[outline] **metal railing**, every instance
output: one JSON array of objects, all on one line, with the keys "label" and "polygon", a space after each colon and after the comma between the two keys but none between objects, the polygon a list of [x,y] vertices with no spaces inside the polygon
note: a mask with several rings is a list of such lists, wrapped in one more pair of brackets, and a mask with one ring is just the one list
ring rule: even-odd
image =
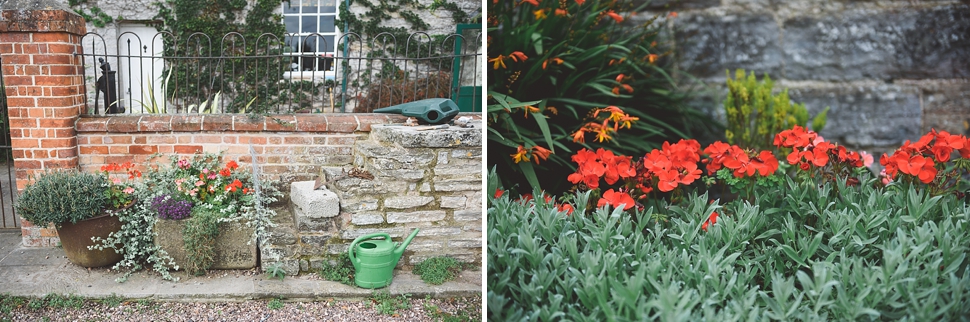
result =
[{"label": "metal railing", "polygon": [[[354,33],[346,33],[336,39],[337,46],[329,47],[324,36],[317,34],[307,36],[262,34],[254,40],[237,33],[230,33],[216,39],[201,33],[192,34],[184,39],[177,39],[172,33],[160,32],[146,40],[132,32],[124,32],[111,39],[91,32],[82,38],[85,86],[88,99],[88,114],[119,113],[253,113],[369,112],[374,109],[426,98],[451,98],[458,101],[459,87],[482,86],[482,63],[481,30],[472,33],[432,36],[422,32],[412,33],[405,39],[396,39],[392,34],[382,33],[366,41]],[[316,52],[297,52],[294,48],[333,48],[335,52],[323,54]]]}]

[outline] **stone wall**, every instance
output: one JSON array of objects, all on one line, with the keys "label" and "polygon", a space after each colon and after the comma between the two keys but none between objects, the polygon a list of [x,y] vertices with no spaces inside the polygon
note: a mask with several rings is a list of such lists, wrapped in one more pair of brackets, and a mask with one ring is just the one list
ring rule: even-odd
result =
[{"label": "stone wall", "polygon": [[[280,216],[294,218],[280,222],[289,222],[273,229],[272,247],[263,248],[263,268],[272,262],[269,255],[280,255],[282,267],[292,274],[318,269],[322,262],[344,252],[355,238],[375,232],[386,232],[396,241],[400,241],[417,229],[421,229],[407,249],[398,265],[412,265],[434,256],[450,256],[465,262],[481,264],[482,254],[482,147],[481,122],[476,120],[474,128],[454,127],[423,131],[418,128],[395,125],[375,125],[368,139],[356,141],[354,148],[353,173],[345,167],[325,167],[328,192],[310,192],[313,182],[306,182],[301,192],[292,192],[293,210]],[[339,199],[339,208],[311,202],[302,194],[320,194],[319,200],[325,200],[327,193],[334,195],[333,200]]]},{"label": "stone wall", "polygon": [[756,72],[759,77],[766,72],[776,81],[776,90],[787,86],[794,101],[804,102],[812,115],[829,106],[828,124],[821,134],[827,139],[855,148],[880,153],[896,147],[906,140],[914,140],[932,128],[966,134],[970,117],[970,24],[970,6],[964,1],[915,1],[893,0],[854,1],[790,0],[683,0],[679,1],[654,1],[650,6],[651,11],[640,14],[634,22],[641,22],[657,13],[678,12],[677,17],[665,19],[674,29],[680,68],[697,77],[710,88],[695,104],[723,120],[723,100],[726,95],[725,71],[740,68]]}]

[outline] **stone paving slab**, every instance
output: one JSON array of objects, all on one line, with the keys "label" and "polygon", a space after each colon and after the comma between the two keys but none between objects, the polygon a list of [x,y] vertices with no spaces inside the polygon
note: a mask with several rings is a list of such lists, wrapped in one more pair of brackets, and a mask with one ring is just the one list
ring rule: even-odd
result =
[{"label": "stone paving slab", "polygon": [[[213,271],[205,277],[194,277],[182,272],[172,272],[181,279],[176,282],[166,281],[153,272],[141,272],[131,275],[125,283],[115,282],[122,274],[102,268],[86,269],[69,263],[61,248],[22,248],[19,230],[9,231],[0,231],[0,294],[39,297],[51,293],[79,295],[88,298],[103,298],[113,294],[127,298],[145,298],[159,300],[190,301],[235,301],[284,297],[289,300],[307,300],[333,298],[344,299],[359,299],[371,296],[375,290],[354,287],[334,282],[321,280],[308,274],[287,277],[282,281],[270,278],[265,274],[243,274],[249,271]],[[482,294],[482,271],[464,271],[458,279],[438,286],[427,284],[409,271],[396,270],[393,283],[388,287],[380,290],[395,295],[407,294],[416,297],[462,297]]]}]

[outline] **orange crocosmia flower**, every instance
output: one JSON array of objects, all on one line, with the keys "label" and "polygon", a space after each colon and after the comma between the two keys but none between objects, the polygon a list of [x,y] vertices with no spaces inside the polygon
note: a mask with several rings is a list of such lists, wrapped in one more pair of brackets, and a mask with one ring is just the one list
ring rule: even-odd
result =
[{"label": "orange crocosmia flower", "polygon": [[545,10],[541,9],[537,10],[536,9],[533,13],[536,19],[536,20],[540,20],[546,18],[546,15]]},{"label": "orange crocosmia flower", "polygon": [[504,62],[504,60],[505,56],[501,55],[497,56],[498,57],[488,59],[488,62],[493,62],[493,69],[497,69],[501,66],[503,68],[507,68]]},{"label": "orange crocosmia flower", "polygon": [[619,87],[615,87],[612,89],[612,93],[615,95],[619,95],[619,89],[620,91]]},{"label": "orange crocosmia flower", "polygon": [[539,164],[540,159],[543,160],[547,160],[548,156],[553,153],[550,150],[545,148],[537,145],[532,147],[532,152],[533,156],[535,156],[534,160],[536,164]]},{"label": "orange crocosmia flower", "polygon": [[605,141],[609,141],[613,139],[610,135],[610,133],[614,130],[610,127],[603,126],[596,130],[596,137],[597,141],[601,143]]},{"label": "orange crocosmia flower", "polygon": [[650,63],[654,63],[658,57],[658,55],[656,54],[649,54],[648,57],[648,59]]},{"label": "orange crocosmia flower", "polygon": [[606,12],[606,16],[607,15],[613,19],[618,23],[621,23],[624,19],[623,17],[616,13],[615,12],[615,11],[611,9]]},{"label": "orange crocosmia flower", "polygon": [[517,148],[517,152],[514,154],[509,155],[514,159],[515,163],[518,163],[522,161],[526,161],[526,162],[530,161],[529,157],[527,155],[527,151],[523,146],[519,145]]},{"label": "orange crocosmia flower", "polygon": [[676,18],[678,15],[678,13],[676,12],[670,12],[668,16],[671,18]]},{"label": "orange crocosmia flower", "polygon": [[615,80],[617,81],[615,82],[622,82],[623,78],[624,80],[625,75],[621,73],[621,74],[618,75]]},{"label": "orange crocosmia flower", "polygon": [[584,4],[585,0],[575,0],[578,5],[582,6]]},{"label": "orange crocosmia flower", "polygon": [[520,5],[526,3],[528,3],[536,7],[540,6],[538,5],[540,4],[536,1],[538,0],[524,0],[520,2]]},{"label": "orange crocosmia flower", "polygon": [[531,105],[522,106],[522,108],[524,113],[524,117],[527,118],[529,113],[536,113],[541,111],[536,107]]},{"label": "orange crocosmia flower", "polygon": [[526,61],[528,57],[523,53],[520,51],[514,51],[508,56],[514,60],[512,61],[521,62]]},{"label": "orange crocosmia flower", "polygon": [[602,207],[608,205],[615,207],[620,207],[618,206],[623,205],[623,210],[627,210],[631,208],[635,205],[635,201],[628,194],[621,192],[617,192],[612,189],[610,189],[604,192],[598,203],[597,207]]},{"label": "orange crocosmia flower", "polygon": [[631,93],[632,94],[634,90],[633,90],[632,86],[631,86],[627,84],[622,84],[621,87],[629,93]]},{"label": "orange crocosmia flower", "polygon": [[582,129],[580,129],[573,133],[573,142],[580,143],[585,143],[585,130],[581,128]]},{"label": "orange crocosmia flower", "polygon": [[557,16],[567,16],[568,12],[566,10],[557,8],[556,10],[555,8],[554,14]]}]

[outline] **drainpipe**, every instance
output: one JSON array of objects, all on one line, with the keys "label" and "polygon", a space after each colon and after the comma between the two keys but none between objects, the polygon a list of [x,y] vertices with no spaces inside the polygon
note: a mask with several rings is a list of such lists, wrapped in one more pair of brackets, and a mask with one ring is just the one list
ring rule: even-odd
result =
[{"label": "drainpipe", "polygon": [[[347,82],[348,76],[348,72],[345,66],[343,73],[342,91],[341,100],[342,103],[341,108],[341,112],[345,114],[346,102]],[[348,48],[346,38],[345,40],[345,45],[343,49],[343,56],[346,62],[348,55]],[[350,13],[349,5],[350,5],[349,0],[345,0],[345,7],[349,15]],[[343,33],[348,33],[349,26],[347,21],[345,21]]]}]

